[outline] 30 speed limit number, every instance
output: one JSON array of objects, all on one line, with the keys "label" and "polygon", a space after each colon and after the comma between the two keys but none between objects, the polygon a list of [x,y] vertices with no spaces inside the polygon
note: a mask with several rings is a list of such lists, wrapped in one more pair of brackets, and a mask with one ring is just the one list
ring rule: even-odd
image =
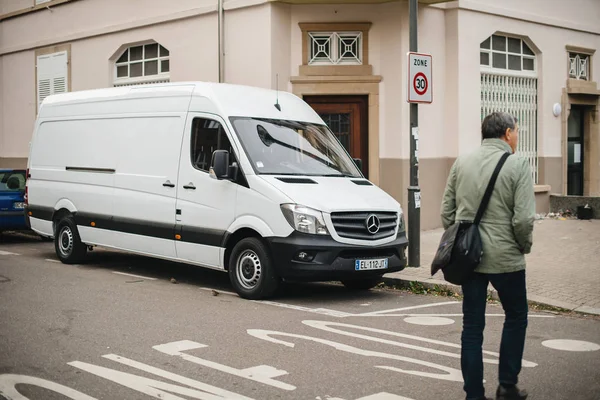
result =
[{"label": "30 speed limit number", "polygon": [[428,54],[410,52],[408,55],[408,61],[409,65],[408,72],[408,102],[413,103],[431,103],[433,99],[432,90],[432,56]]}]

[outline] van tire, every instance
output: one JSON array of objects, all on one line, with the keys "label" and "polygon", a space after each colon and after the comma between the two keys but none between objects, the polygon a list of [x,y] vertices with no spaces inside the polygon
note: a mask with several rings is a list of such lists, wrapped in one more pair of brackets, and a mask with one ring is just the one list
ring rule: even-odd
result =
[{"label": "van tire", "polygon": [[234,247],[230,258],[229,267],[229,275],[231,283],[240,297],[253,300],[264,299],[270,297],[277,289],[280,283],[280,279],[275,273],[271,257],[269,253],[268,249],[260,239],[254,237],[250,237],[241,240]]},{"label": "van tire", "polygon": [[379,284],[382,280],[382,275],[374,277],[369,277],[360,279],[342,280],[342,284],[348,289],[353,290],[369,290],[373,288]]},{"label": "van tire", "polygon": [[68,215],[59,220],[56,226],[54,241],[56,254],[62,263],[69,264],[76,264],[80,262],[85,258],[87,251],[87,246],[81,242],[80,236],[74,219],[71,215]]}]

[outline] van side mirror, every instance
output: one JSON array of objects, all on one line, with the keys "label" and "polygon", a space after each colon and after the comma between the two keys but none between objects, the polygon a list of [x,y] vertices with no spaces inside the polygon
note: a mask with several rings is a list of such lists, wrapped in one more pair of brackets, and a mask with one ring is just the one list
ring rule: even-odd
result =
[{"label": "van side mirror", "polygon": [[353,158],[353,160],[355,163],[358,169],[362,172],[363,172],[363,168],[362,161],[360,158]]},{"label": "van side mirror", "polygon": [[213,152],[212,157],[210,171],[210,176],[215,179],[220,180],[228,177],[229,167],[229,155],[228,151],[224,150],[217,150]]}]

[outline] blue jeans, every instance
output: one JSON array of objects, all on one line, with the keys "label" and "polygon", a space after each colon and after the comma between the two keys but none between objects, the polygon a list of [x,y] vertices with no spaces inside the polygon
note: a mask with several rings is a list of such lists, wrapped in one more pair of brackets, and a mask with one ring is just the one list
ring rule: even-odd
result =
[{"label": "blue jeans", "polygon": [[500,348],[499,369],[499,383],[506,386],[515,385],[518,381],[518,376],[521,371],[528,317],[528,307],[526,289],[525,269],[517,272],[496,274],[475,273],[462,285],[463,297],[463,330],[461,340],[461,367],[467,399],[475,399],[483,397],[485,393],[483,382],[483,358],[482,353],[483,333],[485,325],[486,300],[489,281],[497,291],[505,313],[505,317]]}]

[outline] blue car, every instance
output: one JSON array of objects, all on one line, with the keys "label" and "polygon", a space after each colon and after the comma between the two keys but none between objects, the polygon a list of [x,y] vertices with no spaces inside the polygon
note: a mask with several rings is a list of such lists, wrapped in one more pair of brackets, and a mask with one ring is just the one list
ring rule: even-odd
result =
[{"label": "blue car", "polygon": [[0,234],[4,231],[20,231],[29,229],[26,222],[24,207],[24,199],[26,179],[26,170],[0,169]]}]

